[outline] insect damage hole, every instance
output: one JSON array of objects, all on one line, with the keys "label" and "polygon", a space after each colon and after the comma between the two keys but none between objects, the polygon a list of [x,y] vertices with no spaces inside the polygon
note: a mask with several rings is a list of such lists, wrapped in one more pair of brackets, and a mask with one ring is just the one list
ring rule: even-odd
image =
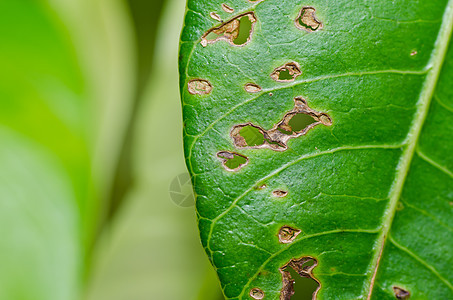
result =
[{"label": "insect damage hole", "polygon": [[315,8],[311,7],[303,7],[295,21],[295,24],[297,28],[310,32],[312,32],[318,30],[322,28],[322,23],[316,18],[315,13],[316,12]]},{"label": "insect damage hole", "polygon": [[257,20],[253,12],[247,12],[249,13],[242,14],[220,25],[209,30],[202,36],[201,40],[201,44],[204,48],[209,44],[215,43],[220,40],[225,40],[230,44],[234,46],[243,46],[248,43],[251,39],[255,24]]},{"label": "insect damage hole", "polygon": [[245,156],[232,152],[226,151],[222,151],[217,153],[217,157],[221,160],[224,167],[227,171],[237,171],[241,169],[247,165],[249,161],[249,159]]},{"label": "insect damage hole", "polygon": [[287,82],[294,81],[296,77],[300,76],[302,73],[300,67],[300,65],[296,62],[289,62],[280,67],[276,68],[270,75],[272,79],[278,82]]},{"label": "insect damage hole", "polygon": [[294,294],[297,299],[315,299],[321,287],[320,283],[312,274],[313,270],[318,264],[316,259],[307,256],[300,259],[294,259],[280,269],[282,276],[283,287],[281,291],[280,300],[289,300]]},{"label": "insect damage hole", "polygon": [[234,144],[240,147],[252,147],[261,146],[265,143],[264,134],[262,129],[249,123],[234,128],[231,134],[233,138]]},{"label": "insect damage hole", "polygon": [[396,298],[397,299],[401,300],[405,300],[410,298],[410,292],[402,288],[395,286],[393,286],[393,291]]},{"label": "insect damage hole", "polygon": [[209,81],[202,79],[193,79],[188,82],[188,90],[190,94],[195,95],[204,95],[208,94],[212,92],[212,86]]},{"label": "insect damage hole", "polygon": [[298,113],[297,112],[289,114],[285,117],[287,118],[287,122],[284,122],[279,125],[278,130],[282,133],[288,135],[296,134],[296,133],[301,131],[313,124],[317,122],[316,121],[313,117],[313,116],[302,113]]},{"label": "insect damage hole", "polygon": [[265,130],[259,126],[250,123],[240,124],[233,127],[230,134],[234,144],[238,148],[261,149],[265,148],[277,151],[284,151],[288,149],[287,143],[290,139],[299,137],[305,134],[316,126],[321,124],[328,126],[332,126],[332,119],[325,113],[316,111],[310,108],[305,100],[301,97],[294,98],[295,104],[294,109],[286,113],[282,120],[277,123],[271,130]]},{"label": "insect damage hole", "polygon": [[261,289],[257,288],[252,288],[250,292],[250,296],[254,299],[255,299],[259,300],[264,299],[265,295],[263,291]]},{"label": "insect damage hole", "polygon": [[281,227],[278,234],[279,242],[284,244],[288,244],[293,242],[297,236],[301,233],[301,230],[293,228],[289,226],[285,226]]}]

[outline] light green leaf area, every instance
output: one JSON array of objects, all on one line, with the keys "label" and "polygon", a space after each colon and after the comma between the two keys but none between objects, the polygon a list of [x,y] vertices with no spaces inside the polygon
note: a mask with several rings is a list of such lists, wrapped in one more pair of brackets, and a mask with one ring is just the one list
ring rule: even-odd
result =
[{"label": "light green leaf area", "polygon": [[[83,93],[84,84],[74,48],[71,44],[66,29],[56,15],[44,4],[37,1],[3,1],[0,5],[0,33],[2,40],[0,47],[0,63],[2,70],[0,74],[0,97],[1,101],[0,120],[1,124],[23,134],[40,143],[45,145],[53,152],[60,156],[71,171],[78,170],[80,179],[86,174],[86,165],[89,161],[87,155],[85,118],[86,114],[86,104]],[[87,184],[78,181],[79,187]]]},{"label": "light green leaf area", "polygon": [[[295,269],[304,277],[316,280],[321,288],[313,295],[319,299],[427,299],[453,299],[453,162],[451,133],[453,129],[453,49],[448,51],[453,22],[453,1],[321,1],[265,0],[261,1],[231,0],[225,3],[235,11],[222,9],[222,1],[189,0],[181,41],[180,68],[184,121],[185,155],[197,195],[197,210],[202,243],[219,276],[225,296],[229,299],[289,299],[293,291],[289,269]],[[232,20],[239,16],[250,16],[252,27],[249,41],[239,45],[242,22]],[[310,115],[314,121],[302,130],[290,122],[295,114]],[[246,156],[247,162],[229,167],[237,155]],[[253,130],[257,139],[249,138]]]},{"label": "light green leaf area", "polygon": [[73,46],[63,25],[49,7],[38,1],[2,1],[0,5],[0,153],[0,266],[0,299],[77,299],[83,266],[83,253],[80,212],[85,207],[81,200],[87,198],[90,176],[86,127],[84,121],[86,102],[83,97],[83,82]]},{"label": "light green leaf area", "polygon": [[43,1],[1,1],[0,6],[0,167],[0,299],[44,299],[48,300],[77,299],[84,267],[85,245],[83,239],[84,220],[89,206],[95,204],[89,196],[91,192],[91,170],[89,152],[87,98],[85,92],[85,81],[82,77],[78,58],[66,27],[52,8]]},{"label": "light green leaf area", "polygon": [[78,243],[78,218],[76,206],[70,179],[61,164],[47,151],[42,147],[13,132],[0,127],[0,138],[2,142],[0,149],[0,234],[2,238],[0,245],[0,263],[2,267],[0,273],[0,299],[75,299],[78,292],[81,261],[81,252]]}]

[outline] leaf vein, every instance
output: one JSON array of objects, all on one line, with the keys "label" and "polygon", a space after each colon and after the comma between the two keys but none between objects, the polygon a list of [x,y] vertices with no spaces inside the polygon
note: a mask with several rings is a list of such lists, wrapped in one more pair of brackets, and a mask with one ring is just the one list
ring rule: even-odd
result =
[{"label": "leaf vein", "polygon": [[432,266],[413,252],[408,248],[402,245],[395,241],[395,240],[392,236],[388,236],[390,241],[395,247],[404,252],[410,256],[422,265],[429,270],[446,285],[449,289],[453,291],[453,285],[446,279]]}]

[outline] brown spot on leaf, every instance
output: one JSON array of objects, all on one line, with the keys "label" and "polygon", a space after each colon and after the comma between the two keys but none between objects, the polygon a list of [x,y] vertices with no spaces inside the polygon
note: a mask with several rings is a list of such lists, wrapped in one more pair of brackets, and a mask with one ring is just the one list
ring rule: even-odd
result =
[{"label": "brown spot on leaf", "polygon": [[280,67],[276,68],[270,75],[272,79],[278,82],[287,82],[294,81],[296,77],[302,74],[300,67],[300,65],[296,62],[289,62]]},{"label": "brown spot on leaf", "polygon": [[216,12],[211,12],[210,15],[211,18],[217,21],[222,22],[222,20],[219,14],[215,13]]},{"label": "brown spot on leaf", "polygon": [[316,299],[318,293],[321,287],[320,283],[313,275],[313,269],[318,265],[318,261],[312,257],[307,256],[299,259],[293,259],[288,263],[281,268],[280,267],[280,272],[282,275],[282,283],[283,285],[280,296],[280,300],[289,300],[294,293],[294,282],[295,282],[292,278],[288,268],[291,268],[302,277],[311,279],[315,281],[318,285],[317,289],[313,293],[312,299]]},{"label": "brown spot on leaf", "polygon": [[219,26],[213,28],[209,30],[202,36],[201,41],[202,46],[205,47],[209,44],[211,44],[221,40],[225,40],[233,46],[242,46],[248,43],[251,39],[252,33],[254,29],[254,26],[257,20],[253,12],[246,12],[248,13],[241,14],[228,21],[223,23]]},{"label": "brown spot on leaf", "polygon": [[303,7],[295,21],[295,24],[297,28],[310,32],[312,32],[318,30],[322,28],[322,23],[316,18],[315,13],[315,8],[311,7]]},{"label": "brown spot on leaf", "polygon": [[226,4],[224,2],[221,6],[224,11],[228,13],[234,13],[234,9]]},{"label": "brown spot on leaf", "polygon": [[285,225],[286,226],[281,227],[278,234],[279,242],[284,244],[288,244],[293,242],[296,237],[301,233],[301,230],[290,227]]},{"label": "brown spot on leaf", "polygon": [[273,196],[280,198],[286,197],[288,194],[288,192],[286,191],[280,190],[276,190],[272,192]]},{"label": "brown spot on leaf", "polygon": [[301,97],[294,98],[295,104],[294,109],[286,113],[282,120],[277,123],[271,130],[265,130],[259,126],[249,123],[241,124],[234,126],[230,134],[234,144],[237,148],[258,149],[263,149],[265,148],[277,151],[284,151],[288,149],[287,143],[291,139],[299,137],[306,134],[310,130],[316,126],[321,124],[328,126],[332,126],[332,119],[326,113],[318,112],[310,108],[305,100]]},{"label": "brown spot on leaf", "polygon": [[267,186],[266,184],[261,184],[263,185],[259,185],[254,188],[258,190],[262,190],[268,187]]},{"label": "brown spot on leaf", "polygon": [[409,299],[410,297],[410,292],[402,288],[395,286],[394,285],[393,289],[396,299],[403,300]]},{"label": "brown spot on leaf", "polygon": [[224,167],[227,171],[237,171],[241,169],[247,165],[249,161],[247,157],[237,153],[226,151],[222,151],[217,153],[217,157],[221,160]]},{"label": "brown spot on leaf", "polygon": [[250,292],[250,296],[254,299],[255,299],[259,300],[264,299],[265,295],[263,291],[261,289],[257,288],[253,288]]},{"label": "brown spot on leaf", "polygon": [[190,94],[195,95],[203,95],[211,93],[212,89],[212,86],[209,81],[202,79],[193,79],[188,82],[188,90]]},{"label": "brown spot on leaf", "polygon": [[257,93],[261,91],[262,89],[259,85],[251,83],[249,83],[245,85],[244,88],[247,92],[252,93]]}]

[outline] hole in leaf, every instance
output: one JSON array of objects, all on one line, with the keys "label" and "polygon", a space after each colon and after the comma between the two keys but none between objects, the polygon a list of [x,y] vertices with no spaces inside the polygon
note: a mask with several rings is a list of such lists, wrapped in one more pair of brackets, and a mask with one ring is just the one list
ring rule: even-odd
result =
[{"label": "hole in leaf", "polygon": [[296,62],[289,62],[280,67],[276,68],[271,75],[271,78],[278,82],[283,82],[294,81],[296,77],[302,74],[299,64]]},{"label": "hole in leaf", "polygon": [[232,42],[236,45],[241,45],[246,43],[250,35],[252,28],[253,23],[251,19],[247,16],[244,16],[239,19],[238,35],[236,39]]},{"label": "hole in leaf", "polygon": [[260,129],[250,125],[249,125],[242,128],[239,133],[241,137],[245,140],[246,145],[250,147],[262,145],[264,144],[264,138],[263,134],[260,130]]},{"label": "hole in leaf", "polygon": [[293,268],[287,268],[290,274],[294,281],[293,287],[294,289],[294,293],[292,297],[291,296],[291,300],[311,300],[313,299],[313,295],[316,291],[318,289],[319,285],[316,281],[309,277],[303,277],[298,274]]},{"label": "hole in leaf", "polygon": [[214,43],[220,40],[224,40],[234,46],[242,46],[246,44],[250,41],[252,34],[254,26],[257,20],[253,12],[247,12],[249,13],[242,14],[220,25],[209,30],[202,36],[201,41],[202,46],[205,47],[209,44]]},{"label": "hole in leaf", "polygon": [[318,112],[308,107],[307,102],[301,97],[294,98],[295,104],[294,109],[286,113],[282,120],[275,125],[271,130],[265,130],[258,126],[251,123],[242,124],[234,126],[230,134],[233,140],[234,145],[238,148],[250,148],[254,149],[265,148],[271,149],[277,151],[284,151],[288,149],[287,143],[290,139],[299,137],[306,134],[310,130],[316,126],[322,124],[326,126],[332,126],[332,119],[325,113]]},{"label": "hole in leaf", "polygon": [[227,151],[222,151],[217,153],[217,157],[222,160],[224,168],[228,171],[237,171],[247,165],[249,161],[247,157],[239,154]]},{"label": "hole in leaf", "polygon": [[290,116],[290,118],[287,125],[285,124],[280,124],[278,128],[280,132],[285,133],[283,134],[291,135],[302,131],[310,125],[316,123],[316,120],[310,115],[309,115],[302,113],[296,113],[288,116]]},{"label": "hole in leaf", "polygon": [[293,76],[290,74],[290,70],[286,69],[282,70],[279,74],[278,79],[281,81],[288,81],[293,79]]},{"label": "hole in leaf", "polygon": [[318,264],[317,260],[311,257],[305,257],[296,260],[294,259],[280,269],[282,276],[283,287],[281,291],[280,299],[287,300],[303,300],[316,299],[316,296],[320,288],[320,283],[313,276],[312,271]]},{"label": "hole in leaf", "polygon": [[409,299],[410,297],[410,292],[402,288],[395,286],[394,285],[393,289],[396,299],[403,300]]},{"label": "hole in leaf", "polygon": [[293,228],[289,226],[284,226],[282,227],[281,227],[278,234],[279,242],[285,244],[292,243],[297,236],[301,233],[301,230]]},{"label": "hole in leaf", "polygon": [[309,32],[312,32],[322,28],[322,23],[316,18],[315,13],[316,10],[312,7],[303,7],[295,21],[295,24],[297,28],[305,30]]}]

